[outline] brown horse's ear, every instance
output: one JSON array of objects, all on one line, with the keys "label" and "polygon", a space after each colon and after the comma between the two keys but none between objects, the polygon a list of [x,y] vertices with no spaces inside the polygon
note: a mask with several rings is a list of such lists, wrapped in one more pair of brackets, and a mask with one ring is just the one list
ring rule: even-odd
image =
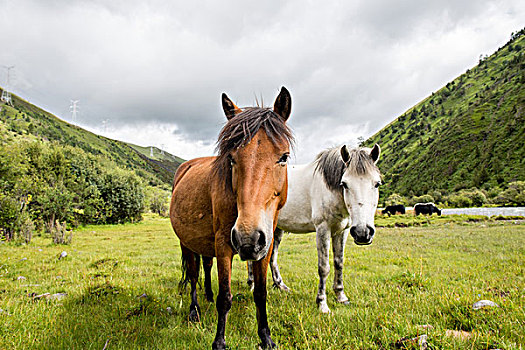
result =
[{"label": "brown horse's ear", "polygon": [[370,155],[375,164],[378,160],[380,156],[381,150],[380,151],[380,146],[377,144],[375,144],[370,153]]},{"label": "brown horse's ear", "polygon": [[232,119],[235,115],[243,111],[233,103],[224,92],[222,95],[222,104],[224,112],[228,120]]},{"label": "brown horse's ear", "polygon": [[277,114],[286,122],[289,117],[291,112],[291,96],[288,90],[283,86],[279,94],[274,103],[274,112]]},{"label": "brown horse's ear", "polygon": [[346,146],[347,145],[343,145],[340,150],[342,159],[345,164],[347,164],[349,160],[350,157],[349,152]]}]

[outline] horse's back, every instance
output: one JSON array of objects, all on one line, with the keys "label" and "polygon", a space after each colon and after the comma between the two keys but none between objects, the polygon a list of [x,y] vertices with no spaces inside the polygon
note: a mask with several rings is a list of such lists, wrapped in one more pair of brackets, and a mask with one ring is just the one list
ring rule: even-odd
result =
[{"label": "horse's back", "polygon": [[210,184],[212,164],[214,157],[206,157],[204,158],[196,158],[182,164],[177,171],[175,175],[170,208],[170,218],[173,229],[183,245],[196,253],[206,256],[215,256],[215,236],[213,230],[212,205],[210,190]]}]

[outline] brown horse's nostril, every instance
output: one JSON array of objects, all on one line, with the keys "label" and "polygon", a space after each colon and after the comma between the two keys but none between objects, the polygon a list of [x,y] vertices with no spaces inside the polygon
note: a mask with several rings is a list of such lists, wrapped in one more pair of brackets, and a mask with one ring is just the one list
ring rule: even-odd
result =
[{"label": "brown horse's nostril", "polygon": [[258,250],[259,250],[263,249],[266,245],[266,238],[264,232],[260,230],[257,230],[256,233],[257,234],[260,236],[256,239],[257,245]]},{"label": "brown horse's nostril", "polygon": [[234,228],[232,228],[231,233],[231,241],[233,248],[237,251],[239,251],[239,244],[237,234],[237,230]]}]

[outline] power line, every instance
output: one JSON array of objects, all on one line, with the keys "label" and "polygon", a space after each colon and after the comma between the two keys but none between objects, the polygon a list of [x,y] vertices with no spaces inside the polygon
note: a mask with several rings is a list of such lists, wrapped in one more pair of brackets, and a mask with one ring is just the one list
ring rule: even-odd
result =
[{"label": "power line", "polygon": [[75,124],[77,120],[78,107],[77,103],[78,105],[79,100],[71,100],[70,110],[71,112],[72,123]]},{"label": "power line", "polygon": [[106,133],[107,129],[107,125],[109,121],[109,119],[104,119],[103,121],[102,119],[103,132]]},{"label": "power line", "polygon": [[6,85],[2,92],[1,98],[0,99],[6,103],[6,104],[10,104],[12,102],[11,97],[11,95],[9,91],[10,89],[10,71],[16,67],[14,66],[2,66],[6,69],[7,73],[7,78]]}]

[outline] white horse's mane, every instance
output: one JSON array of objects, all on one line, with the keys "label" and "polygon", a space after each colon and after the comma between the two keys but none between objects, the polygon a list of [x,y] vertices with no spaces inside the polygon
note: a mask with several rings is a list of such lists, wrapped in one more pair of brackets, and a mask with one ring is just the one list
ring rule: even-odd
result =
[{"label": "white horse's mane", "polygon": [[343,162],[340,151],[342,147],[335,147],[324,150],[318,154],[315,161],[316,165],[315,171],[320,172],[322,175],[328,187],[333,191],[342,191],[340,184],[343,175],[346,170],[357,176],[369,174],[373,172],[380,172],[370,155],[370,149],[361,147],[348,150],[349,156],[349,160],[347,164]]}]

